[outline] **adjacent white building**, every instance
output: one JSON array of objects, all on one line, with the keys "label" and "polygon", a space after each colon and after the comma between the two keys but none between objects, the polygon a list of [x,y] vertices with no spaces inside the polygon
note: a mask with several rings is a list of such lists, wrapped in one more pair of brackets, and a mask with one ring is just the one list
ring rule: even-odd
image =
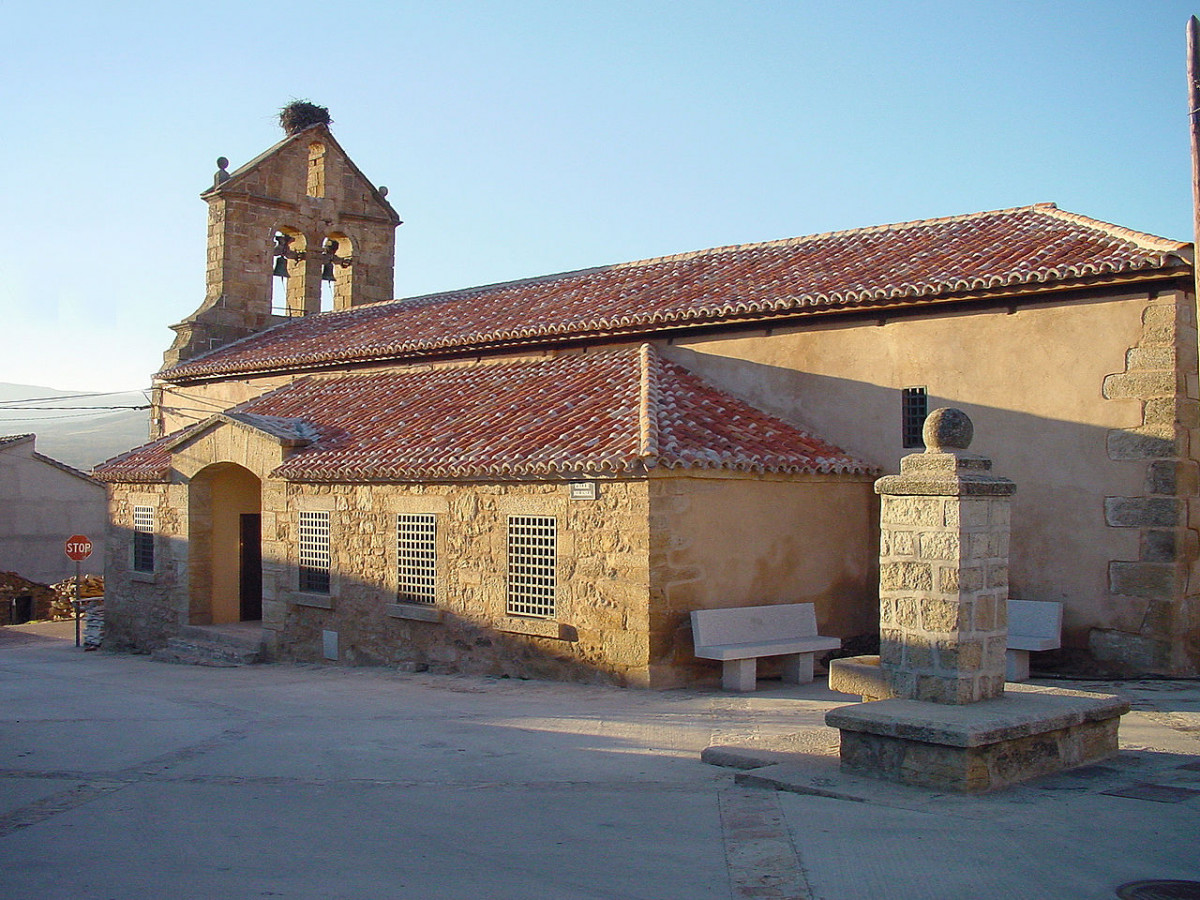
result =
[{"label": "adjacent white building", "polygon": [[0,436],[0,571],[11,571],[33,581],[49,584],[75,574],[75,564],[65,556],[64,541],[73,534],[85,534],[95,543],[92,555],[80,565],[83,574],[102,575],[104,570],[104,539],[107,517],[104,486],[84,473],[35,451],[35,434]]}]

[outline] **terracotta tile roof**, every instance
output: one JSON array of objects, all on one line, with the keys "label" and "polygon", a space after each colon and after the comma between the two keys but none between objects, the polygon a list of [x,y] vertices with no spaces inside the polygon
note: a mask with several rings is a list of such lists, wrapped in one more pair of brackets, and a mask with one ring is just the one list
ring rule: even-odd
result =
[{"label": "terracotta tile roof", "polygon": [[658,329],[751,319],[760,320],[887,304],[922,302],[952,294],[1187,266],[1179,255],[1187,246],[1041,205],[716,249],[372,305],[294,319],[162,372],[163,379],[179,380],[383,360],[420,358],[478,348],[530,345],[577,338],[648,334]]},{"label": "terracotta tile roof", "polygon": [[[259,416],[303,422],[312,442],[297,449],[272,475],[298,481],[399,481],[624,475],[638,475],[657,469],[713,469],[750,472],[874,474],[874,469],[826,442],[721,391],[680,366],[665,360],[649,344],[624,349],[536,360],[340,376],[310,376],[235,408],[226,417],[245,422]],[[98,478],[118,482],[164,480],[170,471],[170,449],[207,424],[202,423],[107,462],[95,471]]]},{"label": "terracotta tile roof", "polygon": [[91,474],[93,478],[105,482],[125,483],[164,482],[169,480],[171,465],[171,450],[187,437],[199,430],[204,423],[197,423],[139,447],[134,448],[95,466]]}]

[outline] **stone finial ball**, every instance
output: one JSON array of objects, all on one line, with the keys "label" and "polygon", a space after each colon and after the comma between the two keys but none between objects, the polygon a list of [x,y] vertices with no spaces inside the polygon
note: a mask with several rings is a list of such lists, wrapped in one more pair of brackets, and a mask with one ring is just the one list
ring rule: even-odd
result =
[{"label": "stone finial ball", "polygon": [[973,438],[973,424],[966,413],[956,408],[939,408],[928,415],[923,427],[923,437],[928,452],[951,452],[968,449]]},{"label": "stone finial ball", "polygon": [[222,156],[217,159],[216,163],[218,168],[223,171],[227,169],[229,165],[229,161],[226,157]]}]

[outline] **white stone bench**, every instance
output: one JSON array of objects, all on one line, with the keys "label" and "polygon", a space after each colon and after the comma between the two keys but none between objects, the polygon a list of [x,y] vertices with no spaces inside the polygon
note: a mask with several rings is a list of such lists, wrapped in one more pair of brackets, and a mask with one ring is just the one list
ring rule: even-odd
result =
[{"label": "white stone bench", "polygon": [[1013,682],[1027,681],[1029,677],[1029,652],[1056,649],[1061,647],[1062,604],[1054,601],[1030,601],[1009,599],[1007,603],[1008,617],[1008,634],[1006,658],[1006,680]]},{"label": "white stone bench", "polygon": [[813,652],[840,648],[840,639],[818,636],[814,604],[807,603],[696,610],[690,613],[696,657],[719,660],[723,663],[722,687],[730,691],[749,692],[755,689],[758,657],[785,656],[783,680],[794,683],[807,683],[813,680]]}]

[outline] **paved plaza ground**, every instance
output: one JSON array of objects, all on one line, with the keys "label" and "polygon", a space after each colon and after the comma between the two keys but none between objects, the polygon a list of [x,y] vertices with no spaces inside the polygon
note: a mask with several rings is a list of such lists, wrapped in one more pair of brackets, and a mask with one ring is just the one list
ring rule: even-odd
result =
[{"label": "paved plaza ground", "polygon": [[[1200,880],[1200,682],[1170,681],[1069,685],[1128,694],[1135,709],[1122,720],[1122,754],[1111,762],[983,797],[952,796],[841,777],[836,766],[837,733],[822,724],[825,710],[854,700],[817,684],[798,687],[763,682],[752,696],[701,690],[651,692],[529,681],[398,673],[394,670],[280,665],[219,669],[170,665],[135,656],[77,650],[70,624],[0,628],[0,899],[15,900],[316,898],[446,900],[725,900],[729,898],[1109,900],[1124,882],[1146,879]],[[765,768],[742,772],[703,764],[699,753],[710,745],[763,749]]]}]

